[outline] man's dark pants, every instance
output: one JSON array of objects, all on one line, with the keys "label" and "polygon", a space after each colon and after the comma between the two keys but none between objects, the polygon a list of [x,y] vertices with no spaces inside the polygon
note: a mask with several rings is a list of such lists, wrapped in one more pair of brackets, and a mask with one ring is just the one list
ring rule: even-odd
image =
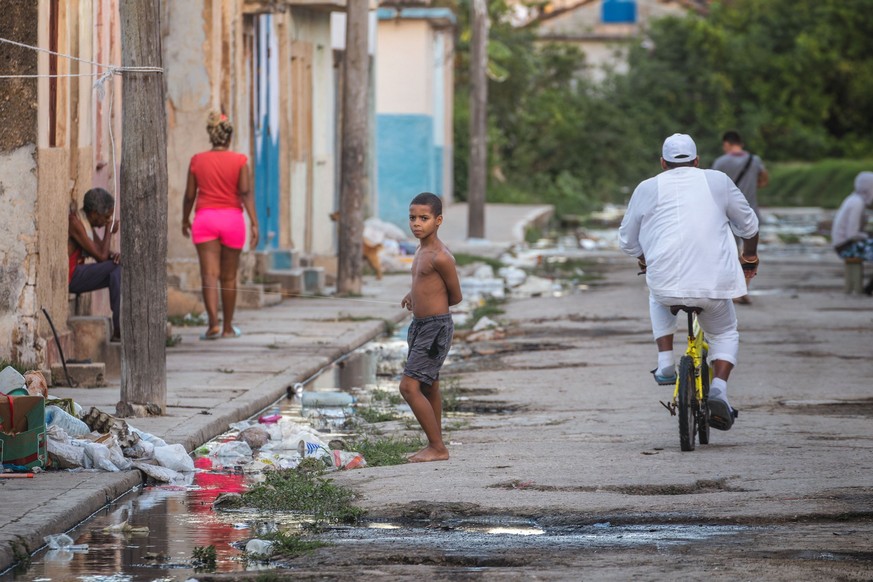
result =
[{"label": "man's dark pants", "polygon": [[120,332],[119,318],[120,314],[121,279],[122,266],[110,260],[97,263],[81,264],[76,267],[69,285],[69,292],[78,294],[97,290],[109,287],[110,303],[112,313],[113,335],[117,337]]}]

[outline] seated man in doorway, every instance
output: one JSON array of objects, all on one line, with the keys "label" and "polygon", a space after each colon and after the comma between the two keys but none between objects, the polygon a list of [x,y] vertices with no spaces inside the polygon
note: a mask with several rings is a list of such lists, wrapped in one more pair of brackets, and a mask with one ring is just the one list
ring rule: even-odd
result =
[{"label": "seated man in doorway", "polygon": [[[119,221],[113,221],[115,202],[111,194],[102,188],[94,188],[85,193],[82,210],[93,234],[93,239],[89,234],[75,207],[71,205],[69,216],[68,247],[69,265],[69,292],[79,294],[109,287],[110,303],[112,314],[112,335],[110,341],[117,342],[121,339],[120,322],[121,273],[120,254],[110,250],[112,235],[119,230]],[[90,256],[95,259],[95,263],[85,263],[85,259]],[[94,229],[102,229],[102,234]]]}]

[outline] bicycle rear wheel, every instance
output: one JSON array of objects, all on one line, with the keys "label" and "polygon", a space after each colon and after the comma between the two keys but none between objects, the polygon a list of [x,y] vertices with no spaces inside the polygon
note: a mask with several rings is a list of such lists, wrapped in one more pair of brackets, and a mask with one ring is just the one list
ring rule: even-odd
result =
[{"label": "bicycle rear wheel", "polygon": [[704,445],[709,444],[710,431],[709,418],[709,409],[706,403],[709,393],[711,374],[711,370],[706,361],[707,355],[704,351],[703,360],[701,368],[701,377],[703,385],[703,401],[699,403],[698,412],[698,439],[700,444]]},{"label": "bicycle rear wheel", "polygon": [[683,356],[680,360],[678,374],[678,408],[680,440],[681,451],[693,451],[695,447],[695,440],[697,429],[697,417],[694,370],[693,361],[690,356]]}]

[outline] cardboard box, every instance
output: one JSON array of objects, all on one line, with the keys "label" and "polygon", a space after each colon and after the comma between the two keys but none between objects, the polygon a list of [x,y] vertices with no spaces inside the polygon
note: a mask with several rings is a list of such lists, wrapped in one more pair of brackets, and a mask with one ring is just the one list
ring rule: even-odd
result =
[{"label": "cardboard box", "polygon": [[29,468],[45,467],[47,459],[45,427],[45,402],[42,396],[12,396],[0,395],[0,460],[4,464],[22,465]]}]

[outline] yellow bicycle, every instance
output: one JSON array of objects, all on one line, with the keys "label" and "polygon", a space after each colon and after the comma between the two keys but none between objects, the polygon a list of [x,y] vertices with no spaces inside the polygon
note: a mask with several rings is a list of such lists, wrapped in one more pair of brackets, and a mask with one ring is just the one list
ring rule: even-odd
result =
[{"label": "yellow bicycle", "polygon": [[680,310],[687,312],[688,330],[688,347],[679,362],[678,371],[672,402],[660,402],[673,416],[679,415],[680,446],[682,451],[693,451],[695,447],[695,439],[699,439],[700,444],[709,444],[710,428],[709,408],[707,402],[712,375],[712,371],[707,362],[708,346],[702,329],[697,320],[697,315],[702,309],[698,307],[674,305],[669,308],[675,316]]}]

